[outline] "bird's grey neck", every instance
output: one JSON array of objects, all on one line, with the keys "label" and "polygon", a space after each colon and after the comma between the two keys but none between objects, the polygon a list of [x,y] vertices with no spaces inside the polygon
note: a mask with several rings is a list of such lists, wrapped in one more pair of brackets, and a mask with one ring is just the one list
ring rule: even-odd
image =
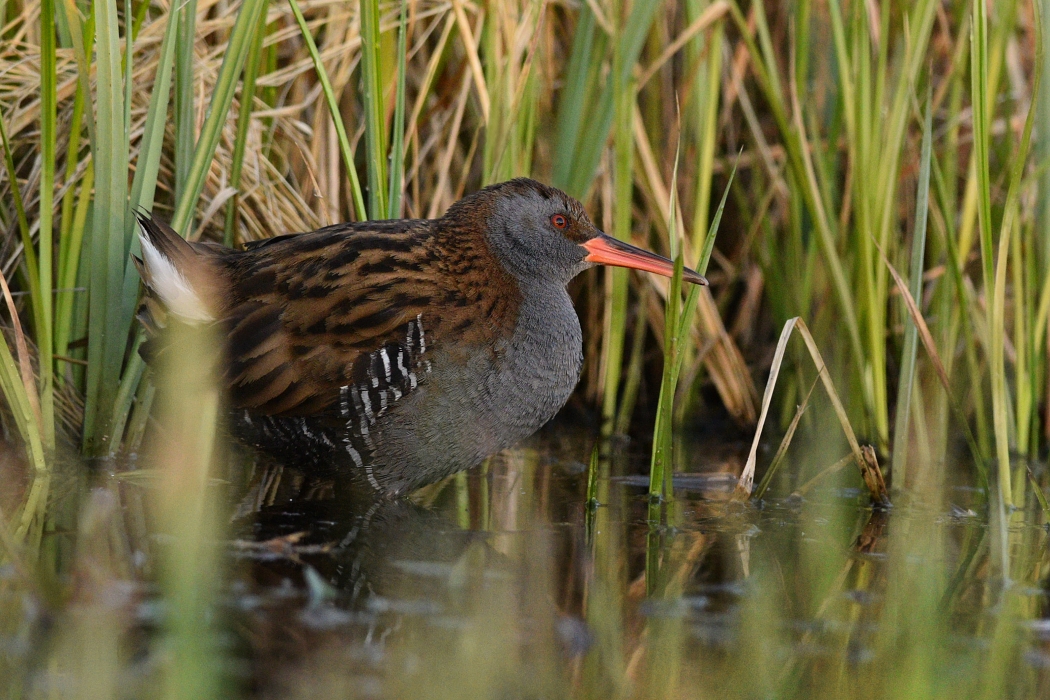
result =
[{"label": "bird's grey neck", "polygon": [[[578,317],[565,287],[547,282],[520,283],[522,301],[519,310],[519,315],[511,347],[523,348],[527,347],[532,351],[521,354],[540,356],[554,352],[565,351],[575,356],[578,347],[582,353],[582,333]],[[562,341],[555,347],[550,347],[538,352],[532,343],[543,342],[553,342],[557,340]]]},{"label": "bird's grey neck", "polygon": [[500,374],[509,391],[509,404],[518,406],[532,415],[522,417],[536,429],[551,418],[562,407],[575,386],[582,364],[582,332],[578,317],[566,289],[559,285],[537,284],[532,288],[523,288],[518,320],[513,336],[507,346]]}]

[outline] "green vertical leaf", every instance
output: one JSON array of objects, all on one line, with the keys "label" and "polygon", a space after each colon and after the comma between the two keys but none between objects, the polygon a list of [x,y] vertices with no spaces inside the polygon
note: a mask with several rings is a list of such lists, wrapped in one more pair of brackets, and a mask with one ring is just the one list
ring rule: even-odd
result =
[{"label": "green vertical leaf", "polygon": [[127,194],[128,154],[125,144],[124,97],[122,90],[121,60],[116,5],[115,0],[96,0],[94,7],[96,30],[96,106],[93,157],[95,164],[96,190],[90,254],[89,310],[92,331],[88,337],[88,363],[85,414],[84,445],[88,454],[99,455],[108,453],[111,439],[108,421],[99,417],[111,407],[116,393],[127,336],[127,328],[121,329],[119,324],[122,306],[123,275],[126,261],[125,216]]},{"label": "green vertical leaf", "polygon": [[397,79],[390,163],[387,218],[393,219],[400,218],[404,172],[405,97],[407,74],[407,0],[402,0],[400,9],[397,54]]},{"label": "green vertical leaf", "polygon": [[[928,86],[925,113],[916,199],[915,220],[912,242],[910,272],[910,291],[913,299],[922,300],[922,277],[924,265],[932,153],[932,88]],[[892,463],[894,482],[902,489],[905,485],[909,422],[918,342],[918,328],[909,315],[905,314],[905,339],[901,362],[901,371],[898,384],[898,401],[895,422]]]},{"label": "green vertical leaf", "polygon": [[324,93],[331,117],[336,129],[344,165],[351,179],[351,189],[354,201],[354,210],[358,219],[363,221],[369,219],[365,206],[361,186],[354,161],[353,154],[338,104],[338,100],[325,69],[315,42],[300,8],[296,0],[288,0],[306,44]]},{"label": "green vertical leaf", "polygon": [[193,156],[193,160],[185,181],[172,223],[173,228],[184,235],[188,235],[192,217],[201,192],[234,96],[237,83],[245,62],[260,12],[265,10],[267,0],[245,0],[241,7],[234,25],[212,94],[210,105]]},{"label": "green vertical leaf", "polygon": [[[264,55],[262,49],[266,33],[266,22],[267,12],[265,7],[260,13],[244,68],[236,135],[230,174],[230,186],[236,190],[239,188],[256,90],[256,81]],[[224,231],[224,244],[231,247],[236,243],[235,227],[240,197],[239,191],[231,199],[227,207]]]},{"label": "green vertical leaf", "polygon": [[380,84],[381,78],[379,12],[379,0],[359,0],[361,42],[361,75],[362,99],[365,116],[365,136],[367,157],[369,204],[369,213],[372,218],[379,218],[387,213],[386,179],[385,110],[384,92]]},{"label": "green vertical leaf", "polygon": [[178,25],[178,40],[176,44],[174,119],[175,139],[175,200],[182,200],[192,162],[196,142],[194,76],[194,51],[196,36],[195,29],[197,0],[187,0],[184,3],[174,3]]}]

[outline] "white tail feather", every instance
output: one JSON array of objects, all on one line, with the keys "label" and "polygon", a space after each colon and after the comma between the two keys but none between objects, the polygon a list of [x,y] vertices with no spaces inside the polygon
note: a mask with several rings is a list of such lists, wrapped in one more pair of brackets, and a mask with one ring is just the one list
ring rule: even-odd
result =
[{"label": "white tail feather", "polygon": [[161,300],[170,312],[187,322],[202,323],[213,321],[213,317],[197,292],[182,273],[177,269],[170,259],[163,255],[150,241],[140,222],[140,238],[143,262],[148,278],[148,285]]}]

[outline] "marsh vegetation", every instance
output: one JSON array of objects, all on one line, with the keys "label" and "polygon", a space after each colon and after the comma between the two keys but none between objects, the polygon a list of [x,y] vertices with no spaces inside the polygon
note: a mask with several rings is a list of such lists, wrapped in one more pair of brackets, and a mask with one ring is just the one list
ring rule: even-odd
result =
[{"label": "marsh vegetation", "polygon": [[[1050,11],[1043,0],[872,2],[828,0],[536,1],[0,0],[0,390],[0,688],[6,697],[954,697],[1045,697],[1050,691],[1047,447],[1050,442],[1050,103],[1043,38]],[[521,174],[539,178],[582,200],[602,230],[707,272],[710,290],[622,270],[589,271],[572,288],[586,336],[584,377],[564,413],[532,442],[397,502],[362,503],[294,465],[264,463],[225,441],[206,335],[189,337],[171,367],[147,368],[140,355],[134,211],[152,209],[187,237],[235,244],[347,220],[436,216],[465,193]]]}]

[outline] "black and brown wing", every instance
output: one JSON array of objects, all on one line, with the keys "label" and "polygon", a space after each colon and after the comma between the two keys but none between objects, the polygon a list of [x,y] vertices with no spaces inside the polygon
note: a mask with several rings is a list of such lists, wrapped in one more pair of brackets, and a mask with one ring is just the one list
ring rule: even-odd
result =
[{"label": "black and brown wing", "polygon": [[233,407],[257,414],[286,417],[315,415],[344,409],[347,401],[378,411],[418,386],[427,340],[427,325],[441,321],[433,311],[436,302],[449,294],[433,264],[436,258],[427,247],[429,221],[400,221],[336,227],[266,242],[227,259],[231,296],[221,319],[227,330],[227,382]]}]

